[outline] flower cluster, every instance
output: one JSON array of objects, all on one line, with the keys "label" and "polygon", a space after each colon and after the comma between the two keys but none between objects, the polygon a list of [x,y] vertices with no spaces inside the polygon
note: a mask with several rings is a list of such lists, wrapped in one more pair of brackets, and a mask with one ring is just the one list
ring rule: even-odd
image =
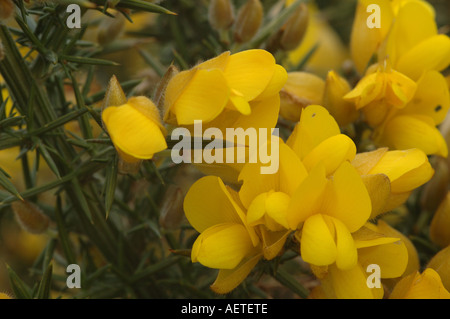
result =
[{"label": "flower cluster", "polygon": [[[368,284],[370,265],[381,267],[381,279],[403,278],[397,285],[388,289],[391,298],[410,297],[415,294],[414,286],[420,277],[438,290],[442,288],[439,275],[430,268],[420,275],[417,251],[408,238],[388,224],[381,216],[403,205],[414,191],[432,178],[434,171],[426,155],[448,156],[447,144],[436,126],[443,121],[450,106],[449,90],[445,79],[440,71],[450,64],[448,51],[450,40],[445,35],[438,35],[432,8],[420,1],[392,2],[376,1],[388,14],[383,15],[383,28],[374,31],[362,26],[367,20],[366,1],[359,1],[353,27],[351,48],[356,68],[362,75],[354,86],[334,70],[329,71],[325,80],[309,72],[287,72],[268,51],[258,49],[246,50],[233,54],[227,52],[174,75],[165,84],[161,109],[163,121],[172,127],[184,127],[193,132],[195,121],[201,121],[205,129],[216,127],[224,131],[228,128],[275,128],[279,116],[296,124],[287,138],[267,138],[267,144],[279,143],[279,167],[275,174],[261,174],[262,162],[216,165],[202,163],[199,167],[205,175],[191,186],[184,199],[184,211],[190,224],[199,234],[192,247],[190,260],[220,271],[211,288],[218,293],[228,293],[239,285],[262,260],[271,261],[293,247],[321,284],[311,292],[311,297],[342,298],[383,298],[386,287],[379,285],[372,287]],[[167,148],[163,138],[164,128],[155,105],[142,97],[125,99],[120,91],[115,96],[112,92],[103,115],[103,120],[119,153],[125,158],[149,159],[157,152]],[[341,127],[349,127],[359,120],[373,129],[372,136],[375,148],[358,151],[359,147],[350,136],[341,132]],[[422,26],[421,31],[404,38],[405,29]],[[445,238],[436,229],[433,223],[432,238]],[[378,61],[370,66],[369,61],[375,53]],[[431,53],[432,44],[442,48]],[[120,106],[114,106],[114,99],[121,99]],[[449,295],[447,291],[436,294],[441,297]],[[139,131],[143,138],[132,138]],[[217,0],[212,5],[225,5]]]}]

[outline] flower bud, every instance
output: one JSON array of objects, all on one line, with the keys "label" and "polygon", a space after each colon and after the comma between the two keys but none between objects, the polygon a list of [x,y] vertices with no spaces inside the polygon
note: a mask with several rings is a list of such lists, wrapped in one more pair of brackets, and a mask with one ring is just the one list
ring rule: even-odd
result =
[{"label": "flower bud", "polygon": [[431,268],[435,270],[439,275],[445,288],[450,291],[450,246],[447,246],[447,247],[438,252],[429,262],[427,266],[427,268]]},{"label": "flower bud", "polygon": [[447,164],[447,160],[439,156],[431,158],[433,168],[435,169],[435,173],[431,180],[426,184],[421,195],[421,204],[422,208],[430,212],[435,212],[439,205],[444,199],[447,194],[448,184],[450,183],[449,172],[449,168]]},{"label": "flower bud", "polygon": [[244,6],[239,10],[238,16],[235,24],[234,37],[236,41],[240,43],[244,43],[250,40],[257,32],[260,27],[263,17],[263,7],[260,0],[248,0]]},{"label": "flower bud", "polygon": [[10,0],[0,0],[0,21],[8,19],[13,14],[14,10],[14,5],[12,1]]},{"label": "flower bud", "polygon": [[208,20],[210,24],[214,29],[219,31],[222,30],[227,30],[233,24],[234,20],[234,12],[231,0],[211,0],[209,7],[208,14]]},{"label": "flower bud", "polygon": [[160,217],[159,222],[161,226],[167,229],[176,229],[180,224],[182,220],[184,215],[183,204],[184,197],[183,192],[180,187],[175,186],[171,184],[167,190],[164,196],[163,202],[160,211]]},{"label": "flower bud", "polygon": [[49,223],[49,218],[41,212],[41,210],[35,205],[27,201],[14,201],[11,206],[14,212],[17,220],[24,230],[30,233],[35,234],[40,234],[46,231],[48,227]]},{"label": "flower bud", "polygon": [[450,225],[450,192],[448,192],[446,196],[439,206],[437,210],[434,215],[430,225],[430,237],[432,241],[442,247],[446,247],[446,246],[450,245],[450,231],[449,233]]},{"label": "flower bud", "polygon": [[307,5],[305,3],[301,3],[294,13],[286,23],[280,41],[281,48],[287,51],[292,50],[298,47],[302,40],[306,32],[308,26],[309,18],[309,14]]},{"label": "flower bud", "polygon": [[280,92],[280,112],[281,116],[290,121],[298,122],[300,119],[301,110],[307,106],[315,104],[318,105],[322,105],[323,94],[324,94],[325,81],[319,77],[313,74],[305,72],[290,72],[286,83]]},{"label": "flower bud", "polygon": [[341,127],[349,124],[355,121],[358,117],[358,112],[355,107],[354,104],[343,99],[343,96],[350,92],[351,88],[348,82],[344,78],[339,76],[335,71],[330,71],[327,76],[325,84],[324,94],[323,101],[323,106],[328,109],[330,113],[336,120]]}]

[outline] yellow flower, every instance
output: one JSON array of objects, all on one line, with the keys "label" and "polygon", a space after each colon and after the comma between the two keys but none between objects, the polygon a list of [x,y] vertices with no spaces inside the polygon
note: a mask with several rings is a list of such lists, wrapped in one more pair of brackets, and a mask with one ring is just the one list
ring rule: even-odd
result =
[{"label": "yellow flower", "polygon": [[[380,148],[375,151],[362,153],[357,154],[353,160],[352,164],[363,178],[365,184],[373,200],[375,196],[380,199],[373,202],[372,219],[380,214],[396,208],[405,202],[413,190],[429,181],[433,175],[434,171],[429,162],[425,153],[418,149],[414,149],[399,151],[398,150],[390,151],[386,148]],[[389,182],[388,186],[383,179],[387,176]]]},{"label": "yellow flower", "polygon": [[408,260],[408,253],[404,243],[399,237],[391,237],[389,226],[382,221],[379,221],[378,225],[368,223],[358,231],[352,234],[353,239],[357,248],[358,260],[357,264],[353,267],[348,269],[341,269],[335,264],[325,267],[318,267],[312,266],[313,271],[319,279],[322,285],[317,288],[323,296],[327,298],[350,299],[382,299],[384,294],[382,283],[379,288],[378,286],[369,287],[368,282],[373,270],[369,266],[374,265],[379,267],[380,279],[395,278],[400,276],[404,273]]},{"label": "yellow flower", "polygon": [[431,268],[435,270],[439,275],[445,288],[450,291],[450,245],[440,251],[434,256],[432,258],[427,264],[427,268]]},{"label": "yellow flower", "polygon": [[418,272],[412,274],[402,279],[395,287],[389,297],[391,299],[450,299],[450,293],[445,288],[438,273],[431,268],[426,268],[422,274]]},{"label": "yellow flower", "polygon": [[417,87],[415,82],[399,72],[392,69],[389,65],[389,61],[385,61],[385,63],[376,67],[375,72],[370,73],[373,68],[358,82],[355,88],[344,96],[344,99],[354,103],[357,109],[363,109],[367,122],[374,127],[380,125],[387,116],[392,108],[403,108],[413,97]]},{"label": "yellow flower", "polygon": [[430,225],[430,237],[432,241],[442,247],[446,247],[446,246],[450,245],[450,193],[449,191],[443,201],[439,205],[439,206],[434,215]]},{"label": "yellow flower", "polygon": [[185,214],[191,225],[200,233],[192,248],[191,258],[193,262],[199,262],[203,265],[212,268],[219,269],[218,277],[211,287],[213,291],[224,294],[234,289],[244,280],[262,256],[259,238],[253,228],[247,224],[245,213],[239,201],[239,197],[237,193],[224,185],[220,178],[213,176],[207,176],[200,179],[191,186],[185,198],[184,205]]},{"label": "yellow flower", "polygon": [[286,144],[291,147],[303,163],[309,172],[320,162],[324,165],[327,176],[332,174],[344,161],[351,161],[354,157],[356,153],[356,147],[354,143],[348,136],[341,134],[338,124],[325,108],[319,105],[311,105],[302,110],[300,121],[296,125]]},{"label": "yellow flower", "polygon": [[264,257],[268,260],[273,259],[282,249],[287,237],[291,231],[287,219],[287,210],[292,196],[299,185],[307,177],[307,172],[303,164],[294,152],[287,145],[280,141],[279,150],[279,170],[274,174],[260,174],[261,163],[249,163],[244,166],[239,176],[239,180],[243,182],[239,193],[239,197],[243,205],[247,211],[247,220],[248,224],[255,227],[261,235],[262,239]]},{"label": "yellow flower", "polygon": [[374,138],[376,143],[395,149],[421,148],[427,155],[439,155],[445,157],[448,155],[448,148],[442,135],[436,126],[443,122],[447,113],[450,108],[450,99],[449,92],[443,75],[436,71],[427,71],[421,77],[417,83],[417,90],[412,100],[402,110],[396,110],[387,118],[385,122],[376,129],[374,133]]},{"label": "yellow flower", "polygon": [[[264,50],[248,50],[230,55],[230,52],[226,52],[213,59],[206,61],[187,71],[180,72],[171,79],[165,91],[165,114],[164,119],[167,123],[185,127],[190,130],[191,134],[196,135],[193,126],[195,120],[202,120],[202,134],[209,128],[219,128],[225,140],[227,129],[240,128],[245,131],[249,128],[258,130],[265,128],[269,132],[276,126],[280,107],[280,99],[279,92],[286,81],[287,73],[285,69],[276,63],[274,57],[268,52]],[[229,163],[225,159],[220,163],[199,163],[195,165],[206,174],[214,174],[219,176],[227,182],[236,183],[238,175],[244,164],[236,161]],[[248,162],[249,153],[246,148],[245,162]],[[258,140],[266,138],[258,135]],[[243,147],[248,148],[248,140]]]},{"label": "yellow flower", "polygon": [[[431,70],[441,71],[447,67],[450,63],[450,38],[443,34],[438,34],[434,10],[429,4],[424,1],[404,1],[401,5],[397,6],[398,11],[391,29],[379,53],[379,61],[388,56],[391,61],[394,68],[414,80],[418,80],[424,72]],[[382,16],[386,13],[382,9]]]},{"label": "yellow flower", "polygon": [[361,228],[368,221],[371,211],[371,204],[369,195],[360,177],[348,161],[341,164],[334,173],[331,180],[326,178],[324,165],[317,165],[304,181],[300,185],[292,196],[291,202],[288,208],[287,217],[289,225],[293,229],[299,228],[296,234],[300,244],[302,258],[307,262],[317,266],[326,266],[335,263],[339,269],[352,269],[357,263],[357,253],[355,244],[351,234]]},{"label": "yellow flower", "polygon": [[349,162],[356,155],[356,147],[350,138],[340,133],[339,126],[326,109],[318,105],[310,105],[303,109],[300,120],[286,143],[294,152],[303,164],[309,175],[297,180],[301,182],[296,187],[294,192],[290,194],[291,199],[286,212],[287,225],[293,230],[300,229],[295,233],[301,244],[301,256],[306,262],[319,266],[329,265],[336,262],[339,268],[346,269],[353,267],[356,262],[356,249],[350,234],[365,224],[370,216],[371,206],[369,196],[361,178]]},{"label": "yellow flower", "polygon": [[[180,72],[171,79],[166,89],[164,109],[165,110],[164,119],[167,123],[177,125],[191,125],[196,120],[202,120],[204,124],[215,119],[226,110],[233,110],[244,115],[250,115],[253,109],[251,102],[257,102],[277,95],[286,80],[286,70],[276,63],[274,58],[268,51],[256,49],[244,51],[230,55],[230,52],[226,52],[213,59],[204,62],[189,70]],[[274,108],[278,108],[275,104]]]},{"label": "yellow flower", "polygon": [[155,153],[159,152],[167,148],[165,137],[165,130],[161,121],[159,111],[150,99],[143,96],[133,97],[127,101],[115,77],[112,77],[104,102],[104,108],[102,112],[102,118],[105,128],[110,136],[113,143],[122,160],[128,163],[136,163],[146,159],[151,159]]},{"label": "yellow flower", "polygon": [[281,99],[280,106],[280,115],[284,118],[291,121],[296,122],[299,120],[302,109],[309,105],[323,104],[322,103],[325,85],[325,81],[321,78],[311,73],[303,72],[289,72],[288,74],[286,83],[280,92]]}]

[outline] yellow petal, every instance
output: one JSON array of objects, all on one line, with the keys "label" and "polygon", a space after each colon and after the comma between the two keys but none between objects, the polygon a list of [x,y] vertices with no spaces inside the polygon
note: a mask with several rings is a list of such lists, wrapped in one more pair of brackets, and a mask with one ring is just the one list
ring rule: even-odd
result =
[{"label": "yellow petal", "polygon": [[266,200],[266,204],[265,208],[268,215],[275,221],[279,224],[286,228],[289,228],[287,221],[286,214],[287,216],[287,211],[290,201],[290,196],[285,193],[281,192],[272,192],[267,196]]},{"label": "yellow petal", "polygon": [[219,270],[219,274],[214,282],[210,287],[213,291],[219,294],[225,294],[230,292],[238,286],[245,279],[261,258],[263,256],[260,254],[256,254],[256,255],[246,258],[235,268],[230,270],[224,269]]},{"label": "yellow petal", "polygon": [[223,71],[224,71],[229,61],[230,55],[230,51],[226,51],[216,57],[213,58],[203,62],[197,65],[195,68],[208,70],[206,69],[212,69],[217,68]]},{"label": "yellow petal", "polygon": [[291,229],[296,229],[300,222],[304,221],[313,214],[320,212],[323,196],[324,193],[328,184],[328,181],[325,174],[325,169],[322,165],[318,165],[309,174],[300,185],[291,197],[291,202],[288,208],[287,215],[288,223]]},{"label": "yellow petal", "polygon": [[385,79],[384,75],[377,71],[377,72],[364,76],[357,84],[354,89],[345,95],[344,96],[345,100],[354,102],[357,109],[359,109],[376,100],[380,99],[385,87]]},{"label": "yellow petal", "polygon": [[434,172],[425,153],[418,149],[411,149],[403,151],[387,151],[380,160],[369,172],[369,174],[384,174],[388,176],[391,182],[391,192],[396,193],[400,193],[410,191],[420,186],[429,180],[430,180]]},{"label": "yellow petal", "polygon": [[337,251],[335,242],[330,232],[330,230],[322,215],[323,214],[314,214],[305,221],[302,229],[300,246],[302,259],[306,262],[319,266],[330,265],[336,261]]},{"label": "yellow petal", "polygon": [[207,229],[198,236],[192,248],[192,255],[191,257],[193,262],[199,262],[206,267],[218,269],[234,269],[249,253],[253,247],[251,239],[245,227],[240,224],[227,223],[225,224],[218,224]]},{"label": "yellow petal", "polygon": [[427,268],[431,268],[435,270],[439,275],[445,288],[450,291],[450,245],[440,251],[435,255],[432,258],[427,265]]},{"label": "yellow petal", "polygon": [[364,226],[357,231],[352,234],[355,244],[358,249],[363,248],[371,247],[388,244],[400,241],[399,240],[398,236],[394,238],[395,237],[389,237],[382,233],[380,229],[377,228],[377,226],[369,222]]},{"label": "yellow petal", "polygon": [[[226,79],[222,71],[218,69],[211,69],[207,70],[201,69],[194,69],[190,71],[185,71],[178,74],[170,81],[167,87],[165,97],[166,109],[175,114],[179,125],[186,125],[193,124],[195,120],[201,120],[205,122],[211,121],[221,113],[228,102],[230,95],[230,90]],[[168,113],[166,111],[166,119]]]},{"label": "yellow petal", "polygon": [[253,226],[264,223],[264,222],[263,218],[266,212],[266,204],[267,194],[269,193],[261,193],[253,199],[249,205],[247,212],[247,221],[250,226]]},{"label": "yellow petal", "polygon": [[340,270],[335,265],[329,266],[329,281],[333,288],[336,298],[341,299],[381,299],[383,295],[383,288],[369,288],[367,284],[367,274],[361,266],[358,264],[350,270]]},{"label": "yellow petal", "polygon": [[352,161],[352,166],[354,166],[359,174],[361,175],[365,175],[369,174],[370,170],[378,163],[383,156],[388,150],[388,148],[378,148],[378,149],[374,151],[358,153]]},{"label": "yellow petal", "polygon": [[303,163],[309,172],[313,167],[319,163],[323,163],[325,167],[327,176],[331,174],[345,161],[352,161],[356,153],[356,147],[353,141],[347,136],[343,134],[339,134],[331,137],[323,141],[304,157]]},{"label": "yellow petal", "polygon": [[243,183],[239,193],[241,200],[245,207],[248,207],[253,199],[259,194],[271,191],[280,191],[291,195],[306,176],[307,172],[302,163],[293,151],[288,146],[283,143],[280,143],[279,148],[279,168],[277,173],[273,174],[261,174],[261,168],[264,164],[256,163],[247,163],[243,168],[238,179],[243,182]]},{"label": "yellow petal", "polygon": [[[359,73],[363,73],[373,55],[389,30],[393,17],[393,13],[389,1],[385,0],[359,0],[357,6],[355,16],[353,23],[350,41],[351,56]],[[375,4],[379,6],[380,10],[381,28],[368,28],[367,21],[372,13],[367,11],[367,9],[370,4]]]},{"label": "yellow petal", "polygon": [[254,99],[264,91],[270,82],[275,71],[275,60],[271,53],[264,50],[254,49],[239,52],[230,56],[229,60],[224,72],[225,77],[230,87],[241,93],[246,100],[249,101]]},{"label": "yellow petal", "polygon": [[311,105],[302,110],[300,121],[296,126],[293,132],[285,143],[292,148],[300,158],[302,160],[317,146],[328,138],[340,134],[340,130],[338,125],[334,119],[325,108],[319,105]]},{"label": "yellow petal", "polygon": [[431,117],[436,125],[442,123],[450,108],[450,102],[449,89],[445,79],[441,73],[433,70],[425,72],[418,82],[416,92],[413,99],[408,104],[405,108],[401,110],[398,114],[422,114]]},{"label": "yellow petal", "polygon": [[274,95],[277,95],[285,84],[287,80],[288,76],[287,72],[283,66],[276,64],[275,67],[273,75],[270,81],[264,91],[253,100],[257,101],[262,100],[266,98],[270,97]]},{"label": "yellow petal", "polygon": [[345,225],[340,221],[338,219],[332,218],[334,225],[336,233],[336,244],[337,252],[336,261],[336,265],[339,269],[346,270],[351,269],[356,266],[358,259],[357,249],[356,248],[355,243],[349,231]]},{"label": "yellow petal", "polygon": [[397,242],[364,248],[358,249],[359,262],[364,268],[371,264],[376,264],[381,267],[381,278],[393,278],[400,277],[405,271],[408,261],[408,252],[403,242],[397,240]]},{"label": "yellow petal", "polygon": [[[405,270],[402,275],[403,276],[408,275],[419,270],[420,266],[419,258],[418,253],[414,245],[408,237],[399,231],[392,227],[387,223],[381,219],[377,223],[377,230],[381,232],[386,236],[399,238],[404,243],[408,253],[407,260],[407,265]],[[396,266],[400,266],[399,264]]]},{"label": "yellow petal", "polygon": [[401,57],[419,43],[432,36],[437,34],[437,28],[434,15],[425,4],[420,1],[409,1],[402,6],[399,11],[388,37],[384,53],[380,53],[380,58],[383,59],[387,56],[392,61],[394,68]]},{"label": "yellow petal", "polygon": [[440,155],[447,158],[448,153],[448,149],[444,139],[439,131],[427,121],[427,118],[416,116],[394,116],[386,125],[383,132],[377,139],[379,144],[395,149],[406,150],[404,149],[418,148],[425,152],[428,155]]},{"label": "yellow petal", "polygon": [[439,34],[441,35],[436,35],[424,40],[412,48],[402,56],[400,57],[396,67],[396,69],[413,79],[417,80],[425,72],[431,70],[441,71],[449,65],[450,61],[450,39],[447,35]]},{"label": "yellow petal", "polygon": [[416,273],[402,279],[396,286],[390,296],[390,299],[450,299],[450,294],[443,285],[438,273],[434,270],[428,267],[422,274]]},{"label": "yellow petal", "polygon": [[236,110],[245,115],[247,115],[251,114],[251,108],[249,103],[241,96],[232,94],[230,97],[230,100],[231,104]]},{"label": "yellow petal", "polygon": [[213,176],[206,176],[195,182],[190,188],[186,195],[184,202],[184,210],[189,223],[200,233],[212,226],[225,223],[243,223],[241,216],[245,215],[235,202],[234,202],[220,178]]},{"label": "yellow petal", "polygon": [[364,225],[370,216],[371,212],[371,205],[370,198],[361,178],[351,164],[345,161],[336,171],[333,177],[331,184],[332,186],[326,194],[322,209],[323,213],[336,218],[345,224],[350,232],[354,232]]},{"label": "yellow petal", "polygon": [[112,106],[103,110],[102,115],[102,119],[115,146],[124,153],[139,159],[151,159],[154,154],[167,148],[165,137],[161,130],[161,126],[158,113],[158,118],[153,118],[143,113],[137,108],[133,107],[132,104],[125,104],[117,107]]},{"label": "yellow petal", "polygon": [[403,108],[413,97],[415,93],[417,88],[417,84],[411,79],[405,75],[401,73],[394,70],[390,71],[387,76],[388,81],[385,94],[385,99],[389,104],[399,108]]}]

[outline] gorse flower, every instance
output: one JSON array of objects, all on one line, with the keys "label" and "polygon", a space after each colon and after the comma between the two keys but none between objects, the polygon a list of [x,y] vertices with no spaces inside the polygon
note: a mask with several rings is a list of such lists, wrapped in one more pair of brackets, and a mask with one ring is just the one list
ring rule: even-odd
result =
[{"label": "gorse flower", "polygon": [[358,260],[354,267],[343,269],[339,268],[336,264],[325,267],[319,267],[313,266],[312,270],[320,280],[321,284],[312,295],[318,294],[325,298],[354,299],[381,299],[384,294],[382,285],[370,287],[367,283],[370,274],[367,270],[370,265],[378,265],[381,270],[380,279],[400,277],[405,271],[408,260],[408,251],[402,239],[391,233],[390,227],[381,220],[377,225],[367,223],[359,230],[351,235],[357,248]]},{"label": "gorse flower", "polygon": [[[217,118],[226,110],[236,111],[243,115],[251,115],[254,104],[264,99],[276,96],[286,80],[286,72],[283,67],[277,65],[274,58],[269,52],[262,50],[248,50],[233,54],[226,52],[217,57],[199,64],[190,70],[180,72],[171,79],[165,91],[164,121],[170,124],[187,125],[193,124],[195,119],[207,123]],[[275,105],[273,109],[279,109]]]},{"label": "gorse flower", "polygon": [[136,163],[148,159],[152,159],[154,154],[167,148],[165,137],[165,129],[162,123],[158,109],[151,100],[143,96],[137,97],[133,97],[127,100],[115,77],[113,77],[110,82],[104,102],[104,107],[102,113],[102,118],[105,128],[110,136],[113,143],[122,160],[128,163]]},{"label": "gorse flower", "polygon": [[[185,198],[184,209],[186,216],[191,225],[200,233],[192,248],[191,258],[193,262],[199,262],[208,267],[220,270],[217,278],[211,288],[218,293],[226,293],[232,290],[244,280],[262,256],[260,249],[260,240],[252,226],[248,225],[244,211],[239,202],[238,195],[231,189],[225,186],[219,177],[208,176],[202,178],[192,185]],[[205,197],[206,192],[210,195]]]}]

